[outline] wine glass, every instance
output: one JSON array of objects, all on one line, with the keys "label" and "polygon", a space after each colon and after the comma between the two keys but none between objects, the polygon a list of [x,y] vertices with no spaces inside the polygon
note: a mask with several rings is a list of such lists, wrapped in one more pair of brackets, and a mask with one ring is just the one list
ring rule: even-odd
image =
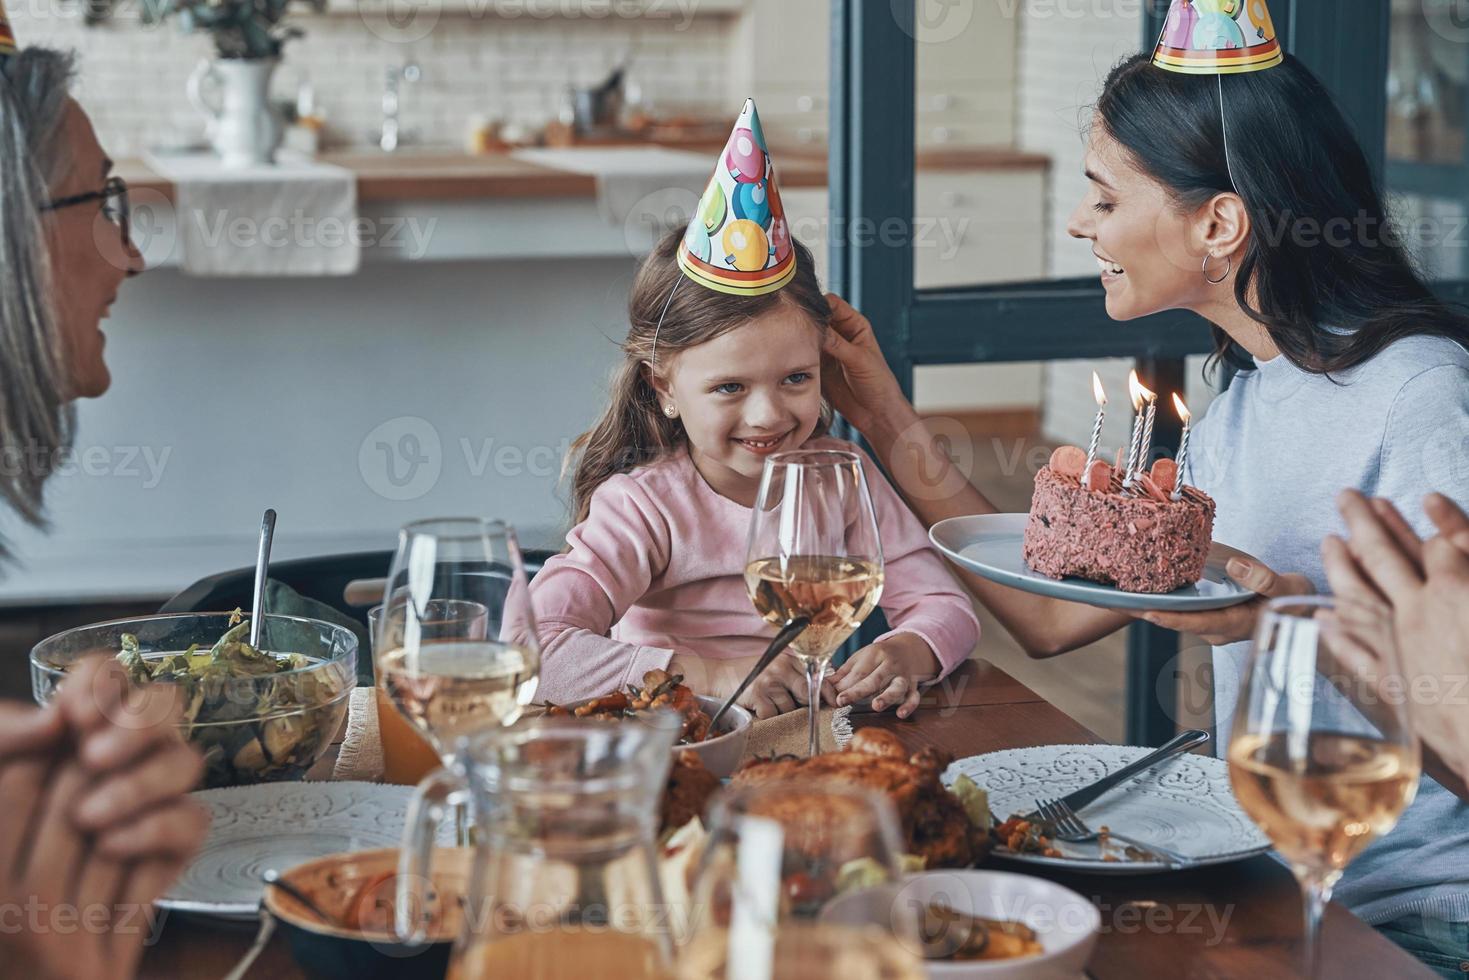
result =
[{"label": "wine glass", "polygon": [[[439,753],[395,706],[388,693],[382,668],[375,667],[379,738],[383,755],[383,779],[386,783],[413,786],[441,765]],[[422,623],[424,637],[459,635],[474,625],[459,622],[465,617],[482,618],[488,615],[485,605],[465,600],[429,600]],[[383,604],[378,604],[368,611],[367,620],[376,664],[383,653],[401,648],[403,628],[407,617],[401,614],[391,622],[387,631],[383,627]]]},{"label": "wine glass", "polygon": [[1385,673],[1401,677],[1389,613],[1340,598],[1292,596],[1269,601],[1261,615],[1241,689],[1228,756],[1231,785],[1241,805],[1271,841],[1299,880],[1304,896],[1304,976],[1313,977],[1319,962],[1319,936],[1322,913],[1347,865],[1372,842],[1390,830],[1416,794],[1421,768],[1420,750],[1407,714],[1406,699],[1379,694],[1373,678],[1359,677],[1339,664],[1368,653]]},{"label": "wine glass", "polygon": [[513,723],[534,697],[539,676],[540,652],[530,600],[528,578],[515,532],[507,523],[470,518],[417,521],[402,528],[374,638],[378,684],[392,705],[433,747],[446,767],[453,768],[461,739],[485,729]]},{"label": "wine glass", "polygon": [[821,686],[829,663],[836,650],[858,628],[878,602],[883,589],[884,567],[875,515],[860,457],[852,451],[806,450],[775,454],[766,460],[748,537],[745,574],[747,589],[759,614],[780,628],[800,616],[810,621],[786,651],[803,663],[808,683],[809,755],[817,754]]},{"label": "wine glass", "polygon": [[735,789],[718,797],[710,810],[710,830],[692,893],[692,920],[677,960],[680,979],[757,978],[764,980],[920,980],[923,976],[917,904],[905,900],[900,884],[902,844],[891,802],[867,790],[828,784],[769,783]]}]

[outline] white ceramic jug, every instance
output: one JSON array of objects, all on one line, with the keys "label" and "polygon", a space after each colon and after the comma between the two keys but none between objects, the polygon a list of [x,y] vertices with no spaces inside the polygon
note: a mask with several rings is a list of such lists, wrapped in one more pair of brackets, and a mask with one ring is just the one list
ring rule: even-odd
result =
[{"label": "white ceramic jug", "polygon": [[[282,126],[268,98],[271,78],[279,59],[246,60],[242,59],[226,59],[217,61],[202,60],[189,79],[187,90],[190,101],[207,118],[209,139],[225,167],[240,168],[272,162],[282,134]],[[206,83],[219,90],[218,104],[206,97]]]}]

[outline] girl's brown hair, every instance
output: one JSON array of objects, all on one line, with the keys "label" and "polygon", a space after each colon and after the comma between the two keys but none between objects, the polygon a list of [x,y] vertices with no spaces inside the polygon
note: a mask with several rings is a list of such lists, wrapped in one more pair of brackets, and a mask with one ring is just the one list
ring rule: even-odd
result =
[{"label": "girl's brown hair", "polygon": [[[573,441],[567,465],[572,472],[571,486],[574,523],[586,520],[594,491],[611,476],[629,471],[686,443],[681,421],[663,416],[646,364],[660,371],[676,354],[711,340],[786,303],[809,316],[814,324],[825,330],[831,311],[817,281],[810,251],[793,239],[797,270],[793,279],[780,290],[755,297],[723,294],[684,279],[675,257],[684,233],[676,230],[664,236],[640,267],[629,297],[629,332],[621,346],[624,356],[611,377],[608,406],[594,426]],[[830,408],[824,405],[815,435],[824,434],[831,421]]]}]

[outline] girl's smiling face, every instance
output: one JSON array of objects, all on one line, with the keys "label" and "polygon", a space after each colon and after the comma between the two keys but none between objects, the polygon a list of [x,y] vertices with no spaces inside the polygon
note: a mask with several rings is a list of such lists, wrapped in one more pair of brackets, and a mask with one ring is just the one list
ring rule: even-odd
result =
[{"label": "girl's smiling face", "polygon": [[822,414],[820,367],[822,329],[793,304],[783,303],[772,310],[702,344],[680,351],[653,379],[662,410],[675,409],[688,440],[690,455],[703,478],[720,494],[748,505],[754,501],[766,456],[799,448],[815,431]]}]

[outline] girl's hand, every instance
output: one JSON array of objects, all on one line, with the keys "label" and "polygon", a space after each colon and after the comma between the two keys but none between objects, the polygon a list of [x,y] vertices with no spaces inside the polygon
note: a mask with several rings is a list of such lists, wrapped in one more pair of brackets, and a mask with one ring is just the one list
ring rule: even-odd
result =
[{"label": "girl's hand", "polygon": [[[736,702],[754,712],[757,719],[766,719],[793,710],[809,701],[808,683],[804,667],[795,656],[784,654],[778,656],[750,685]],[[836,693],[829,676],[823,682],[822,695],[824,703],[835,703]]]},{"label": "girl's hand", "polygon": [[834,408],[864,432],[874,420],[913,411],[878,344],[870,323],[861,313],[835,293],[827,293],[826,297],[831,308],[830,328],[825,333],[822,372],[823,393]]},{"label": "girl's hand", "polygon": [[921,696],[921,684],[937,677],[943,668],[927,642],[916,634],[900,632],[858,651],[831,676],[838,693],[836,702],[839,706],[852,704],[870,696],[873,711],[881,711],[896,704],[898,718],[908,718],[918,706]]},{"label": "girl's hand", "polygon": [[1281,596],[1315,594],[1315,588],[1305,576],[1297,574],[1278,574],[1261,561],[1235,557],[1227,562],[1226,571],[1233,580],[1257,594],[1258,598],[1223,609],[1203,612],[1173,613],[1154,611],[1137,611],[1128,614],[1163,628],[1196,635],[1211,645],[1218,646],[1248,639],[1252,636],[1259,614],[1267,600]]}]

